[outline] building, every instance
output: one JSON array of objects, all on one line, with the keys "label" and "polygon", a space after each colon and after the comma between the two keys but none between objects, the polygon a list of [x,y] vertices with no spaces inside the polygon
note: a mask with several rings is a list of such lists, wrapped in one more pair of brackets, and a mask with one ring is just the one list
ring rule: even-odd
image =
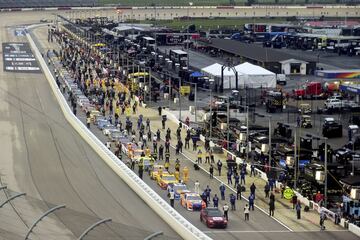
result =
[{"label": "building", "polygon": [[234,57],[240,58],[241,62],[249,62],[263,67],[275,73],[280,74],[297,74],[301,75],[310,74],[314,74],[316,67],[317,58],[315,56],[312,58],[307,57],[300,54],[296,58],[292,55],[282,50],[269,48],[265,48],[261,45],[257,44],[250,44],[237,41],[233,40],[223,39],[212,39],[207,42],[202,43],[210,48],[218,50],[229,56]]},{"label": "building", "polygon": [[293,59],[283,60],[285,61],[280,61],[281,67],[281,73],[284,74],[288,75],[295,74],[306,75],[307,73],[306,71],[308,62],[300,60],[295,59],[291,58]]}]

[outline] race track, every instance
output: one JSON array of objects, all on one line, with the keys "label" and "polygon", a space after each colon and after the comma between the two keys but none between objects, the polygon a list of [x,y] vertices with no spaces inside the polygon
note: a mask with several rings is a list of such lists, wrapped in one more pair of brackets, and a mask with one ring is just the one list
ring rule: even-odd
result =
[{"label": "race track", "polygon": [[[66,121],[59,107],[43,74],[29,73],[18,73],[4,72],[1,67],[0,74],[0,125],[1,133],[0,137],[1,167],[1,182],[14,192],[27,192],[27,196],[14,200],[12,206],[8,205],[0,210],[0,217],[6,220],[0,221],[0,235],[5,239],[23,239],[27,229],[43,212],[56,205],[65,204],[66,208],[58,211],[39,224],[31,238],[37,239],[76,239],[87,228],[94,223],[105,218],[111,218],[112,222],[99,227],[88,235],[85,239],[142,239],[154,232],[163,231],[165,236],[157,239],[176,239],[177,235],[112,171]],[[38,22],[44,15],[51,13],[24,12],[20,15],[9,13],[1,13],[0,17],[1,21],[1,42],[26,42],[26,38],[22,36],[15,36],[14,31],[10,26]],[[4,60],[1,56],[1,65]]]}]

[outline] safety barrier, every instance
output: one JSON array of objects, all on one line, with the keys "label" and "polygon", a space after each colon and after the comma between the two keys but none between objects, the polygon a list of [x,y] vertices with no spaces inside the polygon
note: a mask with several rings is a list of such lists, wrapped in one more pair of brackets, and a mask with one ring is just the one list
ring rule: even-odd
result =
[{"label": "safety barrier", "polygon": [[356,235],[360,237],[360,227],[354,224],[350,223],[348,225],[348,230]]},{"label": "safety barrier", "polygon": [[33,51],[39,62],[54,94],[66,119],[79,134],[122,180],[145,202],[176,232],[184,239],[194,240],[193,239],[209,240],[212,238],[209,237],[194,226],[175,210],[153,190],[107,148],[72,112],[64,97],[57,86],[54,78],[40,52],[29,33],[26,34],[27,38]]}]

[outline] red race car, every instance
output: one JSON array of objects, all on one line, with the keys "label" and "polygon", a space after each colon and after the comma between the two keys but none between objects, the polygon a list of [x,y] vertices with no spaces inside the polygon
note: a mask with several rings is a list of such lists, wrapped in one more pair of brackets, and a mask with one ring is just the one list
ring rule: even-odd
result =
[{"label": "red race car", "polygon": [[212,228],[226,228],[227,226],[227,221],[222,212],[217,208],[208,207],[201,210],[200,215],[200,221],[206,223],[207,227]]}]

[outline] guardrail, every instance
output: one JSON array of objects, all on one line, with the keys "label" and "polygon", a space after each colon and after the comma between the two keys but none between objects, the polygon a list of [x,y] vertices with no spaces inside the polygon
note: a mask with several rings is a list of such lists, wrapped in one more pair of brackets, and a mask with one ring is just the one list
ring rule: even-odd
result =
[{"label": "guardrail", "polygon": [[356,235],[360,237],[360,227],[354,224],[350,223],[348,225],[348,230]]},{"label": "guardrail", "polygon": [[55,96],[66,119],[79,134],[108,165],[133,191],[137,193],[140,198],[151,208],[176,232],[184,239],[193,240],[193,239],[206,240],[212,239],[194,226],[182,216],[144,182],[130,169],[107,148],[72,112],[64,97],[57,86],[54,78],[40,52],[29,33],[26,34],[26,35],[30,45],[42,68],[44,73]]}]

